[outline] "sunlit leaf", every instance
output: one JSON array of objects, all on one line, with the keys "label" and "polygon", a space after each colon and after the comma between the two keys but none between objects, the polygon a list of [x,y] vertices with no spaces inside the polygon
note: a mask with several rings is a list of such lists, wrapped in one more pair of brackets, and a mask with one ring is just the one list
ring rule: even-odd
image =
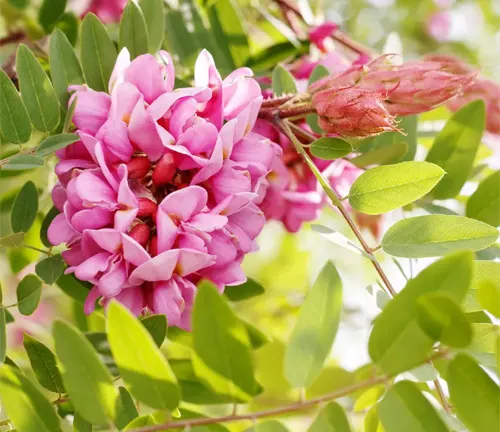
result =
[{"label": "sunlit leaf", "polygon": [[500,421],[500,410],[498,409],[500,397],[500,388],[495,382],[476,362],[466,355],[460,354],[449,363],[447,378],[451,401],[454,405],[456,409],[458,417],[467,427],[472,432],[497,432]]},{"label": "sunlit leaf", "polygon": [[369,339],[368,348],[371,359],[387,373],[395,373],[410,369],[423,362],[430,352],[435,340],[420,328],[417,319],[417,301],[424,294],[436,292],[448,295],[460,304],[464,299],[470,284],[473,270],[472,252],[459,252],[444,258],[432,264],[421,272],[418,276],[408,282],[406,286],[394,299],[390,301],[376,319]]},{"label": "sunlit leaf", "polygon": [[460,216],[444,215],[430,215],[413,217],[401,220],[395,224],[387,231],[382,240],[383,249],[391,255],[410,258],[431,257],[444,255],[457,250],[468,249],[475,251],[484,249],[494,243],[499,234],[497,229],[482,222]]},{"label": "sunlit leaf", "polygon": [[36,218],[38,210],[38,192],[35,185],[32,181],[26,182],[17,195],[12,207],[11,218],[11,226],[14,233],[24,232],[25,233],[29,231]]},{"label": "sunlit leaf", "polygon": [[156,345],[152,337],[136,318],[124,306],[114,301],[108,308],[108,337],[113,356],[120,370],[122,378],[129,388],[132,395],[138,400],[153,408],[173,410],[179,404],[180,394],[176,379],[166,359]]},{"label": "sunlit leaf", "polygon": [[288,429],[280,422],[276,420],[268,420],[261,422],[257,423],[253,426],[245,430],[245,432],[288,432]]},{"label": "sunlit leaf", "polygon": [[57,28],[52,34],[50,38],[49,51],[49,58],[51,70],[51,77],[60,102],[63,108],[67,108],[69,97],[68,87],[72,85],[84,83],[83,72],[80,63],[72,46],[64,33]]},{"label": "sunlit leaf", "polygon": [[386,394],[378,408],[378,413],[385,430],[389,432],[449,432],[449,429],[430,403],[422,394],[415,383],[408,381],[400,381],[393,386]]},{"label": "sunlit leaf", "polygon": [[61,432],[61,426],[59,417],[57,416],[53,406],[35,386],[23,374],[20,370],[4,365],[0,369],[0,398],[7,414],[10,418],[12,424],[21,432]]},{"label": "sunlit leaf", "polygon": [[19,283],[16,290],[17,302],[18,308],[20,313],[24,315],[30,315],[34,312],[38,305],[40,300],[42,286],[42,282],[37,276],[32,274],[27,274]]},{"label": "sunlit leaf", "polygon": [[307,387],[317,378],[326,359],[331,350],[339,325],[342,307],[342,283],[337,271],[329,261],[321,272],[313,286],[308,293],[299,313],[296,324],[291,334],[285,357],[285,375],[288,381],[295,387]]},{"label": "sunlit leaf", "polygon": [[56,358],[49,348],[29,335],[25,333],[23,344],[28,356],[32,368],[39,383],[48,390],[62,395],[64,392],[64,388],[61,376],[56,363]]},{"label": "sunlit leaf", "polygon": [[28,142],[31,136],[32,129],[31,122],[26,109],[12,81],[2,69],[0,69],[0,131],[3,136],[9,143],[20,144]]},{"label": "sunlit leaf", "polygon": [[88,13],[85,17],[82,24],[81,39],[81,56],[83,71],[87,84],[93,89],[97,91],[106,91],[108,87],[108,82],[114,67],[117,55],[116,49],[105,28],[101,21],[93,13]]},{"label": "sunlit leaf", "polygon": [[404,206],[427,194],[443,177],[444,171],[436,165],[425,162],[403,162],[398,164],[372,168],[361,175],[352,185],[349,195],[349,202],[354,209],[366,214],[381,214]]},{"label": "sunlit leaf", "polygon": [[308,430],[308,432],[323,432],[327,431],[336,432],[351,432],[352,430],[346,415],[342,407],[337,402],[331,402],[322,409]]},{"label": "sunlit leaf", "polygon": [[105,366],[101,363],[95,351],[89,341],[74,327],[62,321],[56,321],[53,325],[53,332],[56,353],[62,369],[63,381],[66,389],[76,409],[85,420],[95,424],[107,424],[109,420],[115,418],[117,392],[113,385],[112,378]]},{"label": "sunlit leaf", "polygon": [[22,43],[17,50],[17,57],[16,66],[20,84],[21,97],[27,110],[33,125],[39,130],[43,132],[49,132],[53,130],[58,126],[60,118],[60,108],[57,96],[48,77],[40,64],[32,52]]},{"label": "sunlit leaf", "polygon": [[203,282],[199,287],[195,302],[193,313],[193,345],[194,349],[193,364],[196,374],[207,384],[219,393],[226,394],[237,400],[245,401],[257,393],[259,389],[254,377],[250,347],[250,343],[247,331],[241,320],[236,317],[216,288],[207,282]]},{"label": "sunlit leaf", "polygon": [[140,55],[147,53],[149,48],[148,33],[144,16],[138,5],[130,0],[126,5],[121,18],[119,36],[119,49],[127,48],[130,53],[132,60]]},{"label": "sunlit leaf", "polygon": [[486,310],[493,315],[498,318],[500,318],[500,286],[489,280],[484,280],[479,282],[477,290],[477,298],[482,308]]},{"label": "sunlit leaf", "polygon": [[472,194],[467,203],[466,211],[466,215],[471,218],[479,220],[494,226],[500,226],[500,170],[495,172],[482,181],[475,192]]},{"label": "sunlit leaf", "polygon": [[426,160],[440,166],[446,171],[447,175],[433,191],[432,195],[438,199],[453,198],[459,193],[466,181],[472,169],[473,163],[483,135],[485,119],[485,106],[483,100],[476,100],[455,113],[448,121],[443,129],[436,138]]}]

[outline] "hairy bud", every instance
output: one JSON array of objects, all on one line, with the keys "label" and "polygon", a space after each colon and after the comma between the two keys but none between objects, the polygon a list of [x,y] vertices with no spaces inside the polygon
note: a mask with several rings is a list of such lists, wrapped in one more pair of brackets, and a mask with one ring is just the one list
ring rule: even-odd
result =
[{"label": "hairy bud", "polygon": [[140,245],[145,246],[148,242],[150,234],[150,229],[147,225],[143,223],[139,223],[132,228],[129,233],[129,236],[138,242]]},{"label": "hairy bud", "polygon": [[397,130],[394,117],[390,114],[384,106],[382,96],[377,92],[366,91],[355,87],[345,87],[343,88],[332,89],[321,91],[313,96],[312,103],[320,116],[319,124],[322,129],[329,133],[336,133],[342,136],[365,137],[373,136],[388,131],[393,131]]},{"label": "hairy bud", "polygon": [[167,153],[161,157],[152,173],[152,179],[153,183],[157,186],[162,186],[171,182],[176,172],[176,166],[175,162],[174,157],[171,153]]},{"label": "hairy bud", "polygon": [[146,156],[140,156],[132,158],[127,164],[128,172],[128,179],[134,179],[139,180],[143,178],[147,175],[151,167],[151,164],[149,160]]},{"label": "hairy bud", "polygon": [[157,204],[151,200],[147,198],[140,198],[138,199],[139,205],[139,209],[136,217],[143,218],[151,217],[156,214],[157,210]]}]

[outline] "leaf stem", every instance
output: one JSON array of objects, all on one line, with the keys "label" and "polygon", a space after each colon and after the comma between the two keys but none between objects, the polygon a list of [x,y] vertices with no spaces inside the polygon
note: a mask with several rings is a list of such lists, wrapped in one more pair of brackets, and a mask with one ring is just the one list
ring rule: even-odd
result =
[{"label": "leaf stem", "polygon": [[[1,160],[0,161],[0,168],[1,168],[9,162],[13,157],[25,154],[35,154],[38,149],[39,146],[35,146],[27,150],[21,151],[8,157]],[[19,147],[22,148],[22,146]]]},{"label": "leaf stem", "polygon": [[37,251],[41,253],[43,253],[49,256],[51,256],[51,252],[48,250],[41,249],[30,245],[27,245],[23,243],[19,246],[26,248]]},{"label": "leaf stem", "polygon": [[372,257],[371,261],[375,269],[384,283],[389,294],[393,297],[396,295],[396,292],[380,264],[373,254],[373,251],[364,238],[360,230],[342,203],[335,191],[321,173],[307,153],[303,148],[302,145],[292,131],[288,121],[276,117],[275,123],[287,136],[295,147],[296,151],[300,154],[315,176],[334,206],[338,208],[341,214],[355,235],[366,253]]}]

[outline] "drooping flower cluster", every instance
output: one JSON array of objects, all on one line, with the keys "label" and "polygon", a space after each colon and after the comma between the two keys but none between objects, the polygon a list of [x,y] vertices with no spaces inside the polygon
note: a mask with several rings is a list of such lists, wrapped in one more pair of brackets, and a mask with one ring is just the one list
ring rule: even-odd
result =
[{"label": "drooping flower cluster", "polygon": [[265,223],[264,213],[258,208],[268,187],[267,177],[281,148],[252,130],[262,102],[260,87],[246,68],[238,69],[222,80],[209,53],[205,51],[200,54],[195,67],[195,87],[174,90],[174,67],[168,52],[159,52],[159,59],[147,53],[130,62],[129,51],[123,50],[119,56],[109,83],[110,94],[94,91],[84,86],[73,87],[76,106],[73,121],[81,140],[58,152],[60,160],[55,169],[59,180],[52,193],[54,203],[61,213],[53,221],[47,234],[54,245],[65,243],[69,249],[62,253],[69,266],[67,272],[93,284],[85,306],[86,313],[92,312],[99,297],[105,305],[111,298],[120,301],[138,315],[145,310],[166,314],[170,325],[190,328],[190,315],[197,283],[202,278],[211,279],[222,291],[225,285],[238,285],[246,280],[240,265],[245,254],[257,248],[254,241]]}]

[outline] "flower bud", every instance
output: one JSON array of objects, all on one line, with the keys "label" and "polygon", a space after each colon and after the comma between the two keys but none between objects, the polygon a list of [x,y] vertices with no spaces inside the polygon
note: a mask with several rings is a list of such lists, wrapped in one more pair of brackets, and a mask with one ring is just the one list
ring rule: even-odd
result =
[{"label": "flower bud", "polygon": [[151,164],[149,160],[146,156],[138,156],[133,158],[127,163],[128,173],[128,179],[134,179],[139,180],[143,178],[147,175],[151,167]]},{"label": "flower bud", "polygon": [[176,166],[175,162],[174,157],[171,153],[167,153],[161,157],[152,173],[152,179],[153,183],[157,186],[162,186],[171,182],[176,172]]},{"label": "flower bud", "polygon": [[366,91],[355,87],[348,87],[324,90],[318,93],[313,96],[312,103],[320,117],[319,124],[322,129],[329,133],[336,133],[342,136],[361,137],[367,137],[377,135],[384,132],[391,131],[397,131],[394,117],[388,112],[384,106],[382,96],[377,92]]},{"label": "flower bud", "polygon": [[151,200],[147,198],[140,198],[138,199],[139,205],[138,204],[139,209],[137,215],[138,218],[145,218],[152,217],[157,211],[157,204]]},{"label": "flower bud", "polygon": [[157,256],[158,254],[158,248],[157,244],[158,244],[157,236],[155,235],[150,239],[149,246],[149,254],[153,257]]},{"label": "flower bud", "polygon": [[139,223],[132,228],[129,233],[129,236],[139,243],[140,245],[145,246],[148,242],[150,234],[150,229],[147,225],[143,223]]}]

